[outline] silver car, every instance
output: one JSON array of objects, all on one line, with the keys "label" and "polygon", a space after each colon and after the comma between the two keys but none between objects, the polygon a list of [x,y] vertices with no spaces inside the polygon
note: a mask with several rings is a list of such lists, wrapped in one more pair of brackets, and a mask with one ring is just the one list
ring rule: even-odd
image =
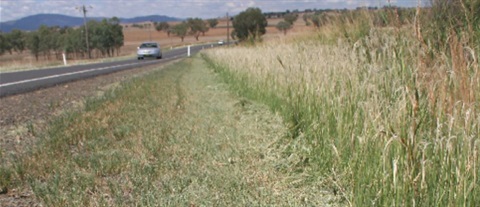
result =
[{"label": "silver car", "polygon": [[137,49],[137,59],[140,60],[149,57],[160,59],[162,58],[162,54],[161,49],[159,44],[155,42],[144,42],[146,43],[142,43]]}]

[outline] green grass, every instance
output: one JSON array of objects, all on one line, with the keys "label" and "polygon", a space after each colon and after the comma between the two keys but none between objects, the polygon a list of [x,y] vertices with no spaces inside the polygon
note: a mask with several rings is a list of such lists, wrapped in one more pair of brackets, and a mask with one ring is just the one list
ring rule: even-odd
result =
[{"label": "green grass", "polygon": [[20,156],[13,167],[0,168],[2,176],[13,174],[7,184],[10,188],[26,183],[45,206],[251,206],[288,206],[292,205],[339,206],[338,199],[323,190],[320,180],[316,186],[303,185],[301,174],[293,176],[288,173],[299,158],[282,156],[287,131],[280,116],[270,112],[267,107],[232,94],[225,83],[210,70],[200,57],[193,57],[163,69],[125,83],[101,97],[86,100],[85,110],[68,113],[53,122],[46,133],[37,132],[42,139],[28,154]]}]

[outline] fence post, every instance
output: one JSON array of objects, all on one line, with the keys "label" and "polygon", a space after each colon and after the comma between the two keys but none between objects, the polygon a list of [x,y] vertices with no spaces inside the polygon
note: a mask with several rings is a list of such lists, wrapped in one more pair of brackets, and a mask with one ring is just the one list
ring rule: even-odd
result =
[{"label": "fence post", "polygon": [[67,66],[67,62],[66,55],[65,53],[62,53],[63,60],[64,66]]}]

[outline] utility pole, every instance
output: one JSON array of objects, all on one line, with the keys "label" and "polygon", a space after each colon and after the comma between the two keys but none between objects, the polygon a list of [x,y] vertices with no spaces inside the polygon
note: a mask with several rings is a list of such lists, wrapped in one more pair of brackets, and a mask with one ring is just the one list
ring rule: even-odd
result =
[{"label": "utility pole", "polygon": [[[77,7],[77,9],[81,10],[82,13],[83,11],[84,19],[85,32],[86,38],[86,43],[87,51],[89,59],[91,59],[91,55],[89,47],[88,30],[86,16],[87,10],[84,4],[82,7]],[[89,8],[92,8],[90,5]]]},{"label": "utility pole", "polygon": [[230,38],[229,26],[230,18],[228,13],[228,11],[226,15],[227,19],[227,44],[226,42],[228,48],[229,45],[229,36]]}]

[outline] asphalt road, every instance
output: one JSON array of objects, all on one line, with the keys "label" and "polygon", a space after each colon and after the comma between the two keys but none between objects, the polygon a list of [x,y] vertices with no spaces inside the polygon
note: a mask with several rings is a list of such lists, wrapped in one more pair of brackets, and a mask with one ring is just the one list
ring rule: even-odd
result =
[{"label": "asphalt road", "polygon": [[[151,59],[139,60],[135,59],[103,63],[99,63],[61,67],[25,71],[2,73],[0,73],[0,97],[1,97],[28,92],[72,81],[94,77],[100,75],[111,73],[119,71],[137,68],[143,66],[165,62],[185,57],[187,57],[188,48],[180,48],[164,52],[162,60]],[[208,44],[203,45],[191,46],[190,51],[191,55],[196,53],[205,48],[209,48],[217,45]]]}]

